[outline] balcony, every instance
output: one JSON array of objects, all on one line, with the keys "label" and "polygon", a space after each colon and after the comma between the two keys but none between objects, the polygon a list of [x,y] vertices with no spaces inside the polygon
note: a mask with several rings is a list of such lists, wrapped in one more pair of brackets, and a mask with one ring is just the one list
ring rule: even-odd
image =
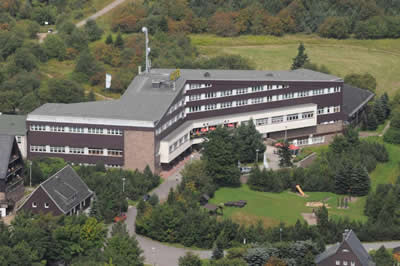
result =
[{"label": "balcony", "polygon": [[8,178],[14,175],[19,171],[22,169],[22,165],[20,164],[18,164],[9,168],[8,169],[7,174],[7,178]]},{"label": "balcony", "polygon": [[16,161],[21,157],[17,155],[12,155],[9,162],[9,165]]}]

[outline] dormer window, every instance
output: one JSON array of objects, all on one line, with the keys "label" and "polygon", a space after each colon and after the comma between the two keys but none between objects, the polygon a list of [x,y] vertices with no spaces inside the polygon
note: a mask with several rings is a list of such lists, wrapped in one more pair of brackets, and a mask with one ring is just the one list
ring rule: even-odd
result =
[{"label": "dormer window", "polygon": [[32,206],[33,208],[37,208],[37,202],[32,202]]},{"label": "dormer window", "polygon": [[45,202],[47,203],[44,203],[44,207],[47,208],[49,208],[49,203]]}]

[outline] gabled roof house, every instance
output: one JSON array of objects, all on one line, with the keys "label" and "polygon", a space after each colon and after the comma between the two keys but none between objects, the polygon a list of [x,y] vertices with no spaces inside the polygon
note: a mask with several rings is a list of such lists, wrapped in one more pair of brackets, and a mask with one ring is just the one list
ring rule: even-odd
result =
[{"label": "gabled roof house", "polygon": [[315,262],[317,266],[329,266],[333,265],[354,266],[376,266],[371,257],[360,241],[352,230],[346,230],[343,234],[343,239],[341,243],[338,243],[330,247],[316,257]]},{"label": "gabled roof house", "polygon": [[68,165],[63,168],[38,186],[26,200],[19,209],[21,209],[35,213],[51,213],[54,215],[67,215],[78,214],[89,206],[90,206],[90,201],[93,193],[84,182],[81,178],[71,166]]}]

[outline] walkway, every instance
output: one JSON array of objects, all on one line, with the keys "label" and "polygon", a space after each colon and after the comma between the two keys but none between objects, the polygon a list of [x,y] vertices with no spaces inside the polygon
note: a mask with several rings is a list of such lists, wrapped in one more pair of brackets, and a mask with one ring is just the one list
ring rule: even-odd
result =
[{"label": "walkway", "polygon": [[[190,251],[204,259],[206,258],[210,258],[212,252],[207,250],[192,250],[185,248],[180,248],[171,246],[137,234],[136,237],[142,250],[144,251],[145,263],[160,266],[177,266],[179,257],[184,256],[186,252]],[[159,198],[160,202],[165,201],[171,188],[175,189],[181,181],[182,177],[180,173],[186,163],[190,160],[199,159],[200,155],[197,153],[193,153],[193,157],[189,156],[172,169],[169,171],[164,173],[164,182],[149,194],[156,194]],[[126,222],[128,231],[130,235],[135,235],[135,222],[137,214],[137,208],[131,205],[128,210]]]},{"label": "walkway", "polygon": [[[75,24],[77,28],[84,26],[87,22],[89,20],[94,20],[101,16],[102,16],[110,11],[119,5],[125,2],[127,0],[116,0],[111,3],[99,11],[95,13],[87,18]],[[49,33],[39,33],[37,34],[39,42],[40,43],[42,43],[45,39]],[[57,31],[54,31],[54,32],[50,34],[57,34]]]}]

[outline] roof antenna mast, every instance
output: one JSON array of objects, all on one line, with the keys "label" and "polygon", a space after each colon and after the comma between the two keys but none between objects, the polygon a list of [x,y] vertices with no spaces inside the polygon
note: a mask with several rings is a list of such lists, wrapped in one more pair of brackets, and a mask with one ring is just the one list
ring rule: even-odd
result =
[{"label": "roof antenna mast", "polygon": [[148,48],[149,43],[148,32],[148,28],[146,27],[142,27],[142,32],[145,33],[145,37],[146,51],[146,68],[145,72],[148,73],[149,73],[151,65],[149,57],[149,54],[151,50],[149,46]]}]

